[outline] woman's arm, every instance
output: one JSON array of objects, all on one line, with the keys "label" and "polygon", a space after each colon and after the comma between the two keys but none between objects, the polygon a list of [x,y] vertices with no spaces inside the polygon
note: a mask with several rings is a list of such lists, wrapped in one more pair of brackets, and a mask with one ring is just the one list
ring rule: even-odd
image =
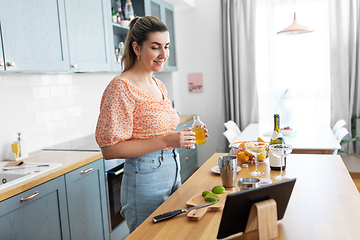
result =
[{"label": "woman's arm", "polygon": [[137,157],[159,150],[166,148],[178,148],[189,147],[195,144],[195,133],[191,131],[184,130],[178,131],[162,136],[154,138],[144,140],[128,141],[123,141],[111,146],[103,147],[101,150],[103,155],[105,159],[128,158],[132,158]]}]

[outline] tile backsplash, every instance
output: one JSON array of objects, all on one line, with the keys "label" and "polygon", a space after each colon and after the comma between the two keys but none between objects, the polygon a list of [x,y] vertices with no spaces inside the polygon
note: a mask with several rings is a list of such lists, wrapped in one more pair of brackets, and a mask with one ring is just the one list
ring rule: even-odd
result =
[{"label": "tile backsplash", "polygon": [[28,151],[33,152],[49,146],[92,134],[94,133],[99,112],[99,106],[102,94],[107,85],[116,74],[111,73],[85,73],[81,74],[8,74],[0,75],[0,160],[8,159],[10,151],[10,144],[17,140],[17,133],[20,132],[27,145]]}]

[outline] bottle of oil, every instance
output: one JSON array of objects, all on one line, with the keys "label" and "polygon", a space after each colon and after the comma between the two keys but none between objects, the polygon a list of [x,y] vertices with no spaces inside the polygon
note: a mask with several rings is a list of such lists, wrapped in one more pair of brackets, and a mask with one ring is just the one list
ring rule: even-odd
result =
[{"label": "bottle of oil", "polygon": [[[270,141],[270,145],[277,144],[285,144],[285,141],[281,132],[280,131],[280,118],[279,114],[274,114],[274,130]],[[282,167],[280,158],[275,157],[270,151],[269,154],[269,162],[271,170],[273,170],[280,171],[281,166],[282,168],[282,170],[285,170],[286,166],[286,157],[283,164]]]},{"label": "bottle of oil", "polygon": [[194,116],[193,119],[194,121],[192,127],[193,131],[195,134],[195,138],[196,144],[200,145],[206,143],[207,139],[206,140],[205,128],[205,124],[201,121],[199,116]]}]

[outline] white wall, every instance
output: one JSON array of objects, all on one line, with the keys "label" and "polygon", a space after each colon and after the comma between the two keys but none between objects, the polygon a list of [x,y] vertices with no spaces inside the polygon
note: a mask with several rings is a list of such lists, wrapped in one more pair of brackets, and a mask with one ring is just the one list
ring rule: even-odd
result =
[{"label": "white wall", "polygon": [[[195,7],[179,10],[175,9],[175,25],[178,68],[178,76],[174,77],[180,93],[180,105],[175,102],[176,109],[182,114],[197,114],[207,126],[209,133],[208,143],[198,146],[198,166],[202,165],[214,152],[225,152],[226,140],[222,134],[224,130],[223,122],[225,118],[222,68],[222,56],[221,51],[222,47],[221,32],[221,1],[195,0]],[[203,73],[203,93],[189,93],[188,88],[188,73]]]},{"label": "white wall", "polygon": [[106,86],[115,74],[54,74],[50,75],[44,74],[16,74],[6,74],[0,75],[0,160],[8,159],[10,148],[10,143],[14,142],[17,138],[17,133],[21,131],[30,153],[49,146],[92,134],[94,133],[99,110],[99,105],[102,94]]}]

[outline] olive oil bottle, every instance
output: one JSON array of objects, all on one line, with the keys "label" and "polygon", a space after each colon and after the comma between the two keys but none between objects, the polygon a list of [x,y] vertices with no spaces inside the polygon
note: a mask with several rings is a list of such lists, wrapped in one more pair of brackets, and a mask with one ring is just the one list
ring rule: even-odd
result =
[{"label": "olive oil bottle", "polygon": [[[277,144],[285,144],[285,141],[281,132],[280,131],[280,118],[279,114],[274,114],[274,130],[270,141],[270,145]],[[281,166],[283,171],[286,167],[286,157],[282,166],[281,165],[281,159],[276,157],[270,152],[269,153],[269,162],[271,170],[281,171],[280,170]]]}]

